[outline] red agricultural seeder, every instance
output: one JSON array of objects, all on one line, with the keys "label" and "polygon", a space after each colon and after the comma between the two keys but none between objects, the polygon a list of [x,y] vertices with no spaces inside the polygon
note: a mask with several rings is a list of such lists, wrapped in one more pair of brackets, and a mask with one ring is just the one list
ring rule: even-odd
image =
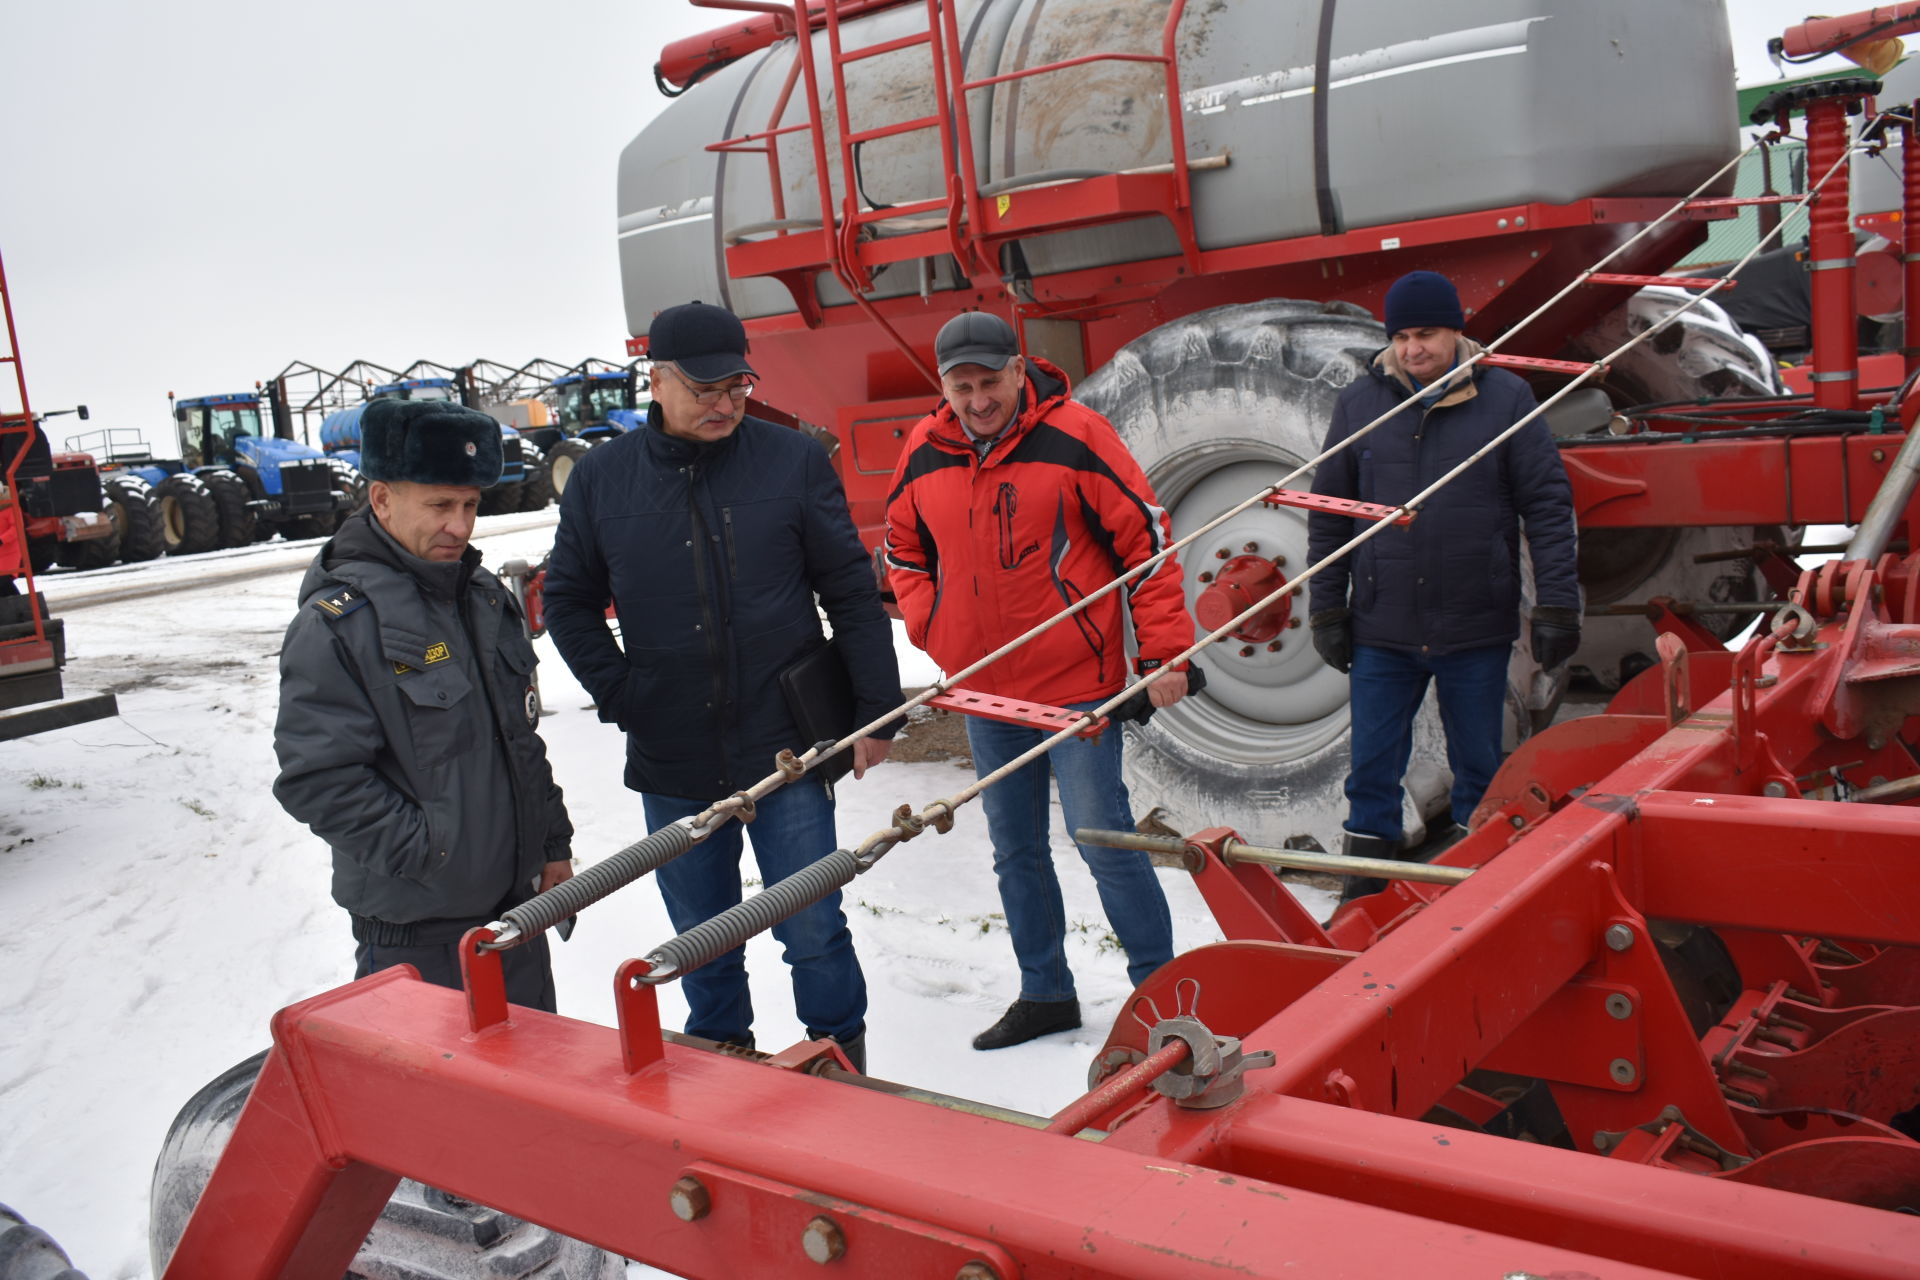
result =
[{"label": "red agricultural seeder", "polygon": [[[282,1011],[264,1070],[166,1272],[170,1280],[338,1277],[403,1176],[688,1276],[1049,1277],[1133,1276],[1740,1277],[1911,1277],[1920,1273],[1920,663],[1919,350],[1894,394],[1861,395],[1855,374],[1846,161],[1867,147],[1848,125],[1877,86],[1853,80],[1774,102],[1777,121],[1805,114],[1816,332],[1810,396],[1656,406],[1563,448],[1584,529],[1684,524],[1857,526],[1839,559],[1802,571],[1789,544],[1749,548],[1778,599],[1729,605],[1766,618],[1737,652],[1700,623],[1712,603],[1648,600],[1659,660],[1620,688],[1603,714],[1567,720],[1525,741],[1505,763],[1465,837],[1428,864],[1355,860],[1253,843],[1222,827],[1183,838],[1088,832],[1082,838],[1141,847],[1194,875],[1227,940],[1182,955],[1140,987],[1091,1068],[1089,1093],[1052,1117],[1012,1114],[858,1076],[826,1041],[751,1060],[710,1051],[660,1028],[654,988],[841,885],[899,844],[941,831],[993,776],[929,804],[613,974],[620,1026],[596,1026],[506,1004],[497,955],[677,855],[860,733],[782,761],[760,785],[645,839],[467,938],[465,997],[392,970]],[[1208,584],[1196,649],[1284,632],[1290,596],[1310,574],[1244,566]],[[1634,216],[1653,232],[1636,246],[1607,221],[1618,205],[1525,216],[1575,226],[1641,271],[1675,226],[1716,208],[1703,196]],[[1317,923],[1278,879],[1287,866],[1386,878],[1390,886]],[[1920,154],[1906,108],[1869,117],[1907,135],[1907,332],[1920,332]],[[1789,55],[1920,27],[1920,3],[1790,32]],[[844,238],[814,237],[841,269],[874,246],[851,203]],[[728,3],[800,27],[832,21],[836,6]],[[1551,400],[1606,372],[1607,359],[1531,369],[1563,379]],[[1088,717],[1001,706],[1065,733],[1096,731],[1106,707]],[[1097,323],[1152,304],[1147,262]],[[1482,301],[1512,319],[1553,299],[1484,287]],[[960,683],[997,653],[914,699],[969,709]],[[1372,532],[1417,515],[1419,501],[1354,512]],[[860,322],[851,306],[770,353]],[[1311,502],[1282,482],[1242,505]],[[1390,278],[1373,262],[1352,274],[1361,295]],[[1639,283],[1594,268],[1566,287]],[[984,202],[945,225],[990,225]],[[1112,192],[1183,183],[1184,169]],[[1178,255],[1206,277],[1206,252]]]}]

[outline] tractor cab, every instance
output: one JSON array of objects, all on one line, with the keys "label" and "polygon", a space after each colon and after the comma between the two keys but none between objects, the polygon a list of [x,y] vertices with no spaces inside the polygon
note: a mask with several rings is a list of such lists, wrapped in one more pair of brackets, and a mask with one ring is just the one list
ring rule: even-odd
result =
[{"label": "tractor cab", "polygon": [[648,403],[639,398],[639,375],[633,367],[620,369],[568,374],[552,380],[544,394],[553,410],[554,423],[564,435],[583,438],[610,437],[636,428],[644,422]]},{"label": "tractor cab", "polygon": [[455,401],[461,399],[454,381],[446,378],[426,378],[405,380],[376,386],[371,391],[369,400],[390,399],[430,401]]},{"label": "tractor cab", "polygon": [[204,467],[230,465],[243,450],[242,440],[258,441],[262,436],[259,396],[253,392],[192,398],[178,401],[174,404],[174,416],[182,460],[189,471]]}]

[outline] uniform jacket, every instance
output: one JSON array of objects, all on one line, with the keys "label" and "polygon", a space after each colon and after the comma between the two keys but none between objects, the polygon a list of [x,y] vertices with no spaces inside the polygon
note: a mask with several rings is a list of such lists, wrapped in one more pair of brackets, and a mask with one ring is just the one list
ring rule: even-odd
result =
[{"label": "uniform jacket", "polygon": [[[777,681],[782,670],[825,642],[819,613],[824,608],[854,683],[858,723],[865,724],[900,704],[899,672],[871,563],[852,525],[843,491],[823,448],[797,431],[748,416],[730,436],[713,443],[687,441],[660,430],[657,404],[647,426],[598,446],[578,462],[565,490],[545,587],[546,623],[568,665],[607,719],[628,733],[626,784],[637,791],[696,800],[718,799],[767,777],[782,749],[805,749]],[[605,624],[606,603],[615,604],[621,635],[617,643]]]},{"label": "uniform jacket", "polygon": [[[1067,378],[1057,367],[1037,358],[1028,360],[1029,381],[1021,407],[982,457],[945,400],[911,430],[897,466],[887,510],[886,564],[911,640],[949,673],[958,672],[1169,545],[1169,524],[1142,471],[1105,417],[1069,399]],[[1196,639],[1174,556],[1149,573],[965,680],[968,688],[1057,706],[1109,697],[1125,683],[1123,608],[1129,606],[1143,671],[1176,657]]]},{"label": "uniform jacket", "polygon": [[516,601],[470,549],[459,564],[428,564],[403,552],[364,511],[348,519],[312,562],[300,591],[302,607],[289,627],[280,657],[281,693],[274,743],[281,769],[273,789],[282,806],[332,846],[334,899],[355,914],[395,923],[487,917],[537,876],[544,862],[568,858],[572,828],[535,725],[534,656]]},{"label": "uniform jacket", "polygon": [[[1388,528],[1310,580],[1311,613],[1349,605],[1355,644],[1438,654],[1514,642],[1519,633],[1521,528],[1524,523],[1539,605],[1578,609],[1577,534],[1568,479],[1546,423],[1538,417],[1424,504],[1411,525]],[[1393,506],[1414,496],[1536,407],[1527,383],[1507,371],[1474,366],[1471,382],[1449,392],[1435,404],[1413,404],[1350,447],[1318,465],[1313,492]],[[1411,395],[1414,387],[1387,348],[1376,355],[1368,371],[1341,392],[1325,442],[1330,448]],[[1309,514],[1309,558],[1316,563],[1360,532],[1367,522],[1316,512]],[[1481,348],[1462,338],[1458,358],[1467,359]]]}]

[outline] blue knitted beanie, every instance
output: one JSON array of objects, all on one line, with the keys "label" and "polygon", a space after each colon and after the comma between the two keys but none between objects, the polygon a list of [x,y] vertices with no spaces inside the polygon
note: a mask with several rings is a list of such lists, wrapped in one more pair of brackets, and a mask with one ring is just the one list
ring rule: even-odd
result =
[{"label": "blue knitted beanie", "polygon": [[1426,327],[1440,327],[1458,330],[1464,328],[1464,316],[1458,293],[1450,280],[1435,272],[1421,270],[1402,276],[1387,291],[1384,307],[1384,324],[1389,335],[1405,330]]}]

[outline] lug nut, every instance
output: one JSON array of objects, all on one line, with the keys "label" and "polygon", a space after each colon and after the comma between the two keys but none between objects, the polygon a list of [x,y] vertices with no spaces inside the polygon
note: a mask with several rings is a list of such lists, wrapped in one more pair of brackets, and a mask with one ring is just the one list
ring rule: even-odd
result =
[{"label": "lug nut", "polygon": [[1288,625],[1289,629],[1298,629],[1302,624],[1301,619],[1297,616],[1291,616],[1288,621]]},{"label": "lug nut", "polygon": [[1246,645],[1239,650],[1239,656],[1244,658],[1253,656],[1255,652],[1254,646]]},{"label": "lug nut", "polygon": [[670,1190],[670,1206],[675,1216],[683,1222],[693,1222],[705,1217],[710,1212],[711,1204],[709,1191],[699,1179],[691,1176],[685,1176],[676,1181]]},{"label": "lug nut", "polygon": [[1605,1007],[1608,1014],[1616,1020],[1624,1020],[1630,1017],[1633,1011],[1633,1005],[1631,999],[1625,995],[1617,992],[1608,995],[1605,1000]]},{"label": "lug nut", "polygon": [[1210,571],[1202,571],[1197,576],[1199,581],[1203,583],[1208,583],[1213,580],[1214,574]]},{"label": "lug nut", "polygon": [[807,1257],[816,1263],[824,1264],[834,1261],[844,1254],[846,1247],[845,1235],[835,1222],[824,1216],[817,1216],[808,1223],[803,1233],[802,1246]]},{"label": "lug nut", "polygon": [[1252,541],[1248,541],[1242,546],[1242,551],[1250,554],[1259,552],[1258,542]]},{"label": "lug nut", "polygon": [[1275,567],[1284,568],[1287,563],[1287,557],[1283,555],[1275,555],[1271,560]]},{"label": "lug nut", "polygon": [[1227,549],[1221,548],[1214,551],[1214,558],[1221,560],[1225,560],[1229,558],[1230,554]]},{"label": "lug nut", "polygon": [[1606,929],[1603,936],[1607,946],[1617,952],[1624,952],[1633,945],[1635,938],[1633,929],[1625,924],[1615,923]]},{"label": "lug nut", "polygon": [[1282,642],[1278,640],[1274,640],[1267,645],[1268,652],[1279,652],[1282,648]]}]

